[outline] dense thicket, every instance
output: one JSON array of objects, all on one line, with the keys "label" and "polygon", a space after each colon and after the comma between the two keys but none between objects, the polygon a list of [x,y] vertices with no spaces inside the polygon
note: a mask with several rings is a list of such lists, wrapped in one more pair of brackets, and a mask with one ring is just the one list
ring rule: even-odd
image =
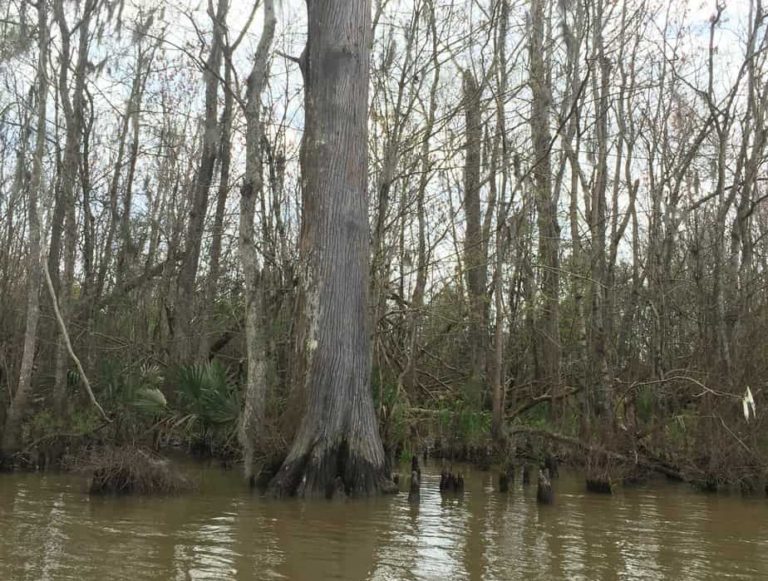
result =
[{"label": "dense thicket", "polygon": [[[761,421],[768,356],[768,221],[766,176],[768,83],[766,14],[760,0],[732,4],[593,0],[378,0],[373,3],[368,110],[369,272],[367,287],[373,396],[385,449],[391,454],[420,442],[483,445],[490,436],[502,447],[523,445],[530,434],[557,434],[559,443],[576,440],[602,470],[599,450],[669,468],[709,486],[762,479],[768,447]],[[261,6],[218,1],[187,9],[99,0],[1,0],[0,5],[0,422],[5,459],[62,448],[77,439],[189,441],[195,446],[236,455],[236,429],[247,394],[260,393],[239,441],[252,443],[248,466],[284,457],[306,405],[307,352],[314,334],[307,264],[313,238],[302,234],[302,216],[327,167],[302,165],[301,136],[313,119],[304,105],[301,60],[307,20],[301,3],[281,2],[268,63],[259,61],[259,39],[269,33]],[[265,393],[245,389],[247,374],[260,376]],[[249,92],[258,65],[267,82]],[[322,131],[347,129],[344,118]],[[744,402],[748,387],[757,405]]]}]

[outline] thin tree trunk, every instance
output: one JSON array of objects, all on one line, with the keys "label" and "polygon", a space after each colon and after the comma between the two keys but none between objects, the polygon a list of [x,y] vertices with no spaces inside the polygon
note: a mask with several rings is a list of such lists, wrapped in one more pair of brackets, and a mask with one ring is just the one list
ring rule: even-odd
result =
[{"label": "thin tree trunk", "polygon": [[559,333],[559,230],[556,201],[552,194],[550,152],[550,119],[551,99],[549,74],[546,68],[544,49],[545,0],[533,0],[531,8],[530,51],[530,82],[532,94],[531,127],[534,156],[533,178],[538,216],[539,240],[540,286],[542,297],[542,305],[537,328],[536,342],[540,345],[539,352],[541,360],[537,378],[544,388],[550,388],[555,396],[560,388],[561,347]]},{"label": "thin tree trunk", "polygon": [[[397,94],[393,105],[391,126],[388,122],[383,130],[386,137],[383,149],[383,158],[376,189],[377,193],[372,245],[371,289],[374,307],[372,315],[374,337],[373,346],[373,364],[379,371],[384,365],[379,349],[382,344],[377,326],[384,316],[389,295],[389,283],[392,270],[392,248],[385,248],[386,228],[391,202],[392,188],[400,158],[403,136],[403,130],[414,101],[415,91],[412,92],[409,102],[404,104],[407,89],[413,76],[413,43],[417,36],[419,21],[419,12],[417,8],[412,16],[405,42],[403,62],[397,84]],[[395,72],[391,70],[394,58],[394,47],[390,44],[387,58],[382,64],[381,76],[387,79]],[[404,218],[400,212],[401,233],[405,226]],[[384,111],[385,120],[390,118]],[[402,296],[402,288],[398,295]]]},{"label": "thin tree trunk", "polygon": [[28,184],[28,195],[29,247],[27,257],[28,270],[26,320],[23,351],[18,385],[6,415],[0,447],[0,463],[20,449],[21,427],[29,402],[32,389],[31,384],[37,341],[37,332],[39,317],[39,298],[41,267],[41,236],[38,212],[38,203],[43,192],[42,179],[46,140],[48,78],[47,74],[48,28],[48,13],[46,0],[39,0],[37,5],[38,15],[37,113],[36,145],[32,166],[32,174]]},{"label": "thin tree trunk", "polygon": [[[120,220],[118,208],[118,199],[120,180],[122,172],[124,158],[132,107],[132,102],[129,98],[121,122],[121,126],[118,138],[117,152],[114,162],[114,168],[109,189],[109,220],[100,259],[100,264],[96,278],[96,287],[94,293],[94,299],[98,300],[104,292],[108,273],[112,260],[114,239]],[[49,271],[54,278],[55,272],[50,266],[50,261],[54,255],[53,238],[49,253]]]},{"label": "thin tree trunk", "polygon": [[498,158],[500,148],[502,157],[502,178],[500,195],[497,202],[495,244],[495,265],[493,275],[494,311],[495,317],[493,343],[493,371],[491,379],[492,389],[492,419],[491,432],[497,443],[504,444],[504,425],[505,391],[504,384],[504,314],[502,269],[508,241],[507,211],[508,207],[506,200],[507,180],[509,168],[509,149],[506,142],[506,127],[504,106],[508,85],[506,42],[509,14],[509,0],[501,0],[501,8],[498,37],[498,59],[500,67],[498,93],[496,108],[496,133],[491,166],[491,184],[495,189]]},{"label": "thin tree trunk", "polygon": [[176,302],[174,343],[172,348],[177,362],[184,362],[198,351],[192,347],[197,344],[192,338],[192,320],[195,309],[195,286],[201,251],[209,195],[220,141],[217,115],[218,103],[219,74],[221,67],[223,47],[223,31],[229,6],[228,0],[219,0],[215,15],[209,4],[209,16],[212,22],[213,36],[211,47],[203,74],[205,85],[205,110],[202,152],[193,189],[185,245],[185,254],[178,277],[178,298]]},{"label": "thin tree trunk", "polygon": [[234,92],[231,88],[233,66],[231,60],[231,47],[226,47],[224,83],[225,90],[224,105],[220,123],[221,133],[219,150],[220,164],[220,176],[211,242],[209,269],[205,296],[208,307],[204,310],[202,327],[203,331],[200,343],[199,358],[204,359],[209,356],[210,336],[212,329],[212,308],[215,303],[220,273],[220,265],[224,227],[224,218],[230,185],[231,149],[231,137],[233,118]]},{"label": "thin tree trunk", "polygon": [[464,246],[464,265],[469,305],[469,331],[468,336],[470,355],[470,364],[468,385],[470,398],[478,404],[481,400],[485,371],[487,342],[485,325],[487,264],[484,255],[484,244],[481,221],[480,186],[480,170],[482,135],[480,89],[472,72],[466,69],[463,73],[463,105],[465,110],[466,130],[464,177],[464,207],[466,220]]},{"label": "thin tree trunk", "polygon": [[131,126],[131,144],[127,172],[124,182],[123,206],[119,217],[120,246],[117,258],[116,271],[116,282],[118,286],[132,274],[129,270],[133,264],[138,248],[132,241],[131,224],[131,215],[133,204],[133,185],[137,163],[139,157],[140,119],[141,104],[145,86],[151,64],[151,59],[145,64],[146,57],[140,45],[137,49],[136,68],[136,75],[133,80],[129,104],[128,118]]},{"label": "thin tree trunk", "polygon": [[589,373],[587,377],[587,384],[590,388],[595,410],[606,416],[610,421],[612,409],[606,348],[606,296],[608,291],[606,281],[606,239],[607,223],[606,219],[607,205],[606,196],[608,181],[608,119],[609,109],[608,96],[610,77],[610,63],[604,55],[602,35],[603,19],[602,0],[598,0],[594,5],[593,43],[595,67],[595,72],[592,77],[593,97],[596,109],[595,130],[595,138],[597,153],[594,181],[591,190],[589,224],[591,236],[590,298],[589,339]]},{"label": "thin tree trunk", "polygon": [[[69,92],[70,38],[71,32],[67,23],[63,0],[56,0],[55,13],[62,39],[62,53],[59,77],[59,91],[66,121],[66,140],[61,170],[61,200],[64,210],[64,262],[59,292],[59,306],[64,323],[68,325],[72,309],[72,295],[76,262],[77,226],[75,190],[78,180],[81,157],[80,149],[84,122],[84,97],[91,19],[96,9],[96,0],[90,0],[84,4],[81,20],[78,24],[79,37],[77,62],[75,67],[74,84],[72,97]],[[55,377],[53,392],[54,409],[59,413],[63,413],[66,402],[67,372],[69,361],[66,344],[63,336],[59,332],[56,353]]]},{"label": "thin tree trunk", "polygon": [[247,81],[246,103],[246,172],[241,191],[240,214],[240,257],[245,279],[245,320],[247,363],[247,376],[244,407],[240,424],[239,438],[244,451],[244,470],[246,479],[252,480],[256,472],[254,464],[255,451],[264,432],[266,390],[265,363],[265,335],[263,315],[264,290],[256,248],[254,223],[255,201],[263,189],[262,166],[262,140],[263,128],[260,114],[262,93],[266,82],[269,68],[268,61],[276,24],[273,0],[265,0],[263,29],[250,74]]},{"label": "thin tree trunk", "polygon": [[435,10],[432,0],[428,0],[430,15],[430,29],[432,37],[432,55],[433,75],[429,98],[429,107],[419,154],[420,172],[418,189],[416,194],[417,204],[418,239],[416,279],[412,296],[406,330],[406,361],[398,380],[398,393],[402,387],[409,389],[416,384],[416,366],[418,358],[418,347],[419,327],[423,308],[428,266],[428,253],[426,237],[426,220],[425,197],[431,173],[430,148],[430,141],[434,127],[437,107],[437,92],[440,80],[440,63],[437,50],[439,39],[437,35]]}]

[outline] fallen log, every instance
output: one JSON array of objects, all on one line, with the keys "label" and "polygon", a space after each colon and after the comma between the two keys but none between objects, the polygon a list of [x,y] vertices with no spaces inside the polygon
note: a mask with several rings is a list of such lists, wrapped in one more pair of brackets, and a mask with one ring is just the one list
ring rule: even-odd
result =
[{"label": "fallen log", "polygon": [[638,456],[632,457],[595,445],[589,444],[573,437],[544,429],[525,426],[514,426],[508,429],[510,434],[525,434],[544,438],[565,444],[581,450],[586,453],[603,454],[608,458],[644,468],[684,482],[691,480],[678,470],[665,464]]}]

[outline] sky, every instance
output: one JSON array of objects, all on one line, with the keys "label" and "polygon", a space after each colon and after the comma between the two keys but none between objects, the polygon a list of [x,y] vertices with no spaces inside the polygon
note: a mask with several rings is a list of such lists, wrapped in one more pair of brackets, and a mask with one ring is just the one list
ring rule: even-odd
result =
[{"label": "sky", "polygon": [[[200,71],[188,65],[206,54],[206,49],[200,47],[200,40],[209,38],[210,24],[206,2],[174,0],[165,3],[162,23],[158,15],[153,29],[157,35],[161,27],[165,28],[163,46],[168,59],[178,59],[178,77],[173,78],[179,91],[176,98],[180,107],[187,107],[191,114],[198,114],[201,108]],[[277,53],[297,56],[303,47],[306,25],[304,0],[277,0],[278,30],[269,87],[274,117],[288,116],[287,147],[295,151],[301,136],[302,122],[301,78],[295,64]],[[109,72],[92,77],[93,86],[112,111],[107,110],[100,121],[103,125],[102,133],[109,136],[119,130],[114,112],[121,110],[129,92],[133,52],[129,33],[122,40],[109,44]],[[684,50],[700,60],[707,49],[710,19],[717,9],[713,0],[686,0],[682,2],[646,0],[658,10],[659,18],[668,13],[679,17],[680,27],[671,27],[667,32],[670,43],[678,32],[684,36]],[[716,33],[718,80],[721,87],[729,86],[741,59],[750,4],[749,0],[728,0],[722,21]],[[250,60],[259,39],[262,19],[260,9],[235,57],[235,65],[242,79],[250,68]],[[245,27],[253,5],[250,1],[233,0],[228,19],[232,39]],[[391,15],[381,21],[379,35],[383,39],[411,9],[413,0],[390,0]],[[34,54],[26,61],[14,62],[10,76],[18,84],[20,94],[24,93],[23,86],[34,78]],[[124,16],[127,21],[140,12],[145,12],[158,6],[157,0],[126,0]],[[443,97],[448,104],[458,99],[459,91],[455,75],[448,70],[444,76]],[[451,4],[468,9],[468,23],[481,16],[470,0],[437,0],[437,5],[444,9]],[[524,29],[524,14],[528,3],[511,0],[518,26],[511,27],[510,34],[519,36]],[[479,48],[474,46],[456,58],[464,65],[469,58],[479,59]],[[648,28],[648,34],[662,36],[661,24]],[[460,131],[461,116],[449,129]],[[525,82],[525,72],[520,69],[518,81]],[[279,98],[284,92],[290,95],[288,103]],[[98,62],[102,56],[94,52],[91,59]],[[696,81],[701,87],[706,78],[701,75]],[[449,34],[460,35],[462,30],[451,29]],[[0,94],[0,111],[5,104]],[[190,140],[187,147],[195,147],[194,140]],[[0,67],[10,67],[11,63],[2,63]]]}]

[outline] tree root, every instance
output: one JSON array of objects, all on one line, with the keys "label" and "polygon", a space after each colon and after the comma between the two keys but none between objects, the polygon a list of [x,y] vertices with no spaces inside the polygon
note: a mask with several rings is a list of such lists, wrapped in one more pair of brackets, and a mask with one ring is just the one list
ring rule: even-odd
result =
[{"label": "tree root", "polygon": [[396,493],[398,489],[383,467],[377,468],[369,461],[351,450],[345,440],[342,443],[320,452],[316,445],[302,455],[287,460],[269,484],[267,492],[274,497],[330,498],[349,497],[363,497],[384,494]]}]

